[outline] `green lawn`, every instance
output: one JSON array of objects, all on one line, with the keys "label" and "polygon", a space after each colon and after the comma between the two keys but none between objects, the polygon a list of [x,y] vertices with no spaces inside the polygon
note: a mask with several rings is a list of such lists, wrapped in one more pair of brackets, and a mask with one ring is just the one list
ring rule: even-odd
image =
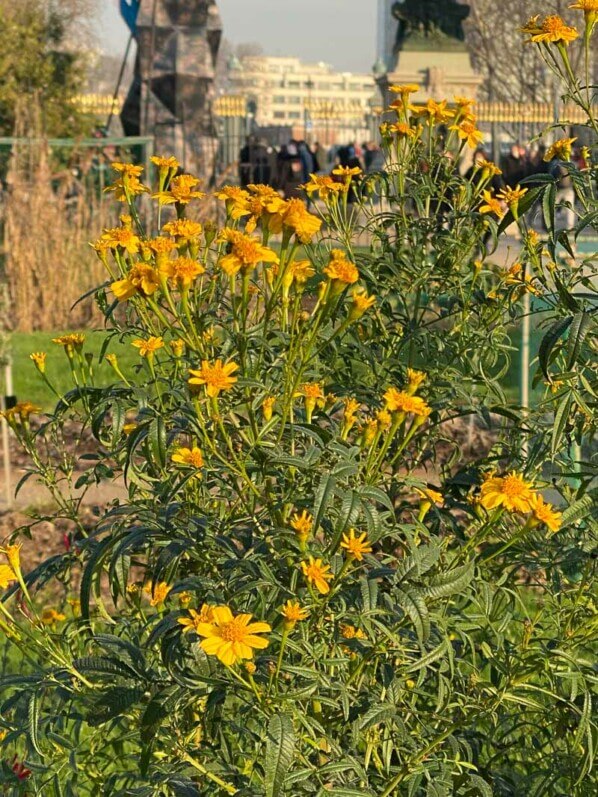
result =
[{"label": "green lawn", "polygon": [[[18,399],[30,401],[49,411],[54,405],[56,399],[41,378],[29,356],[33,352],[47,352],[46,373],[58,392],[62,394],[73,387],[68,361],[62,346],[52,343],[52,338],[65,333],[61,332],[47,333],[42,331],[33,333],[16,333],[11,336],[11,345],[13,364],[13,379],[15,393]],[[106,334],[102,331],[92,331],[86,333],[85,351],[94,353],[93,365],[96,385],[106,385],[117,380],[113,371],[105,360],[100,364],[98,359]],[[117,354],[121,369],[126,376],[134,375],[134,366],[140,363],[141,359],[129,342],[122,344],[115,337],[110,344],[108,351]]]}]

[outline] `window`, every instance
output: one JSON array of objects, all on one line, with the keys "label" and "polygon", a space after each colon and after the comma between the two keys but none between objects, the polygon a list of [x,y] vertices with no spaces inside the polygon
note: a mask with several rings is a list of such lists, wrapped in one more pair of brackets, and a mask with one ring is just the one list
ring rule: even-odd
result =
[{"label": "window", "polygon": [[298,111],[290,111],[288,115],[289,118],[292,119],[300,119],[301,117],[301,113]]},{"label": "window", "polygon": [[276,95],[273,98],[273,102],[277,104],[285,104],[286,102],[286,96]]},{"label": "window", "polygon": [[274,119],[280,120],[285,118],[285,112],[283,111],[274,111],[273,116]]},{"label": "window", "polygon": [[[320,83],[316,85],[319,90],[324,90],[326,91],[331,90],[332,86],[330,83]],[[342,86],[336,86],[336,88],[342,88]]]},{"label": "window", "polygon": [[301,83],[298,81],[289,81],[287,85],[288,85],[289,88],[299,88],[301,87]]},{"label": "window", "polygon": [[288,98],[288,103],[291,104],[301,104],[302,102],[302,98],[298,96],[292,96]]}]

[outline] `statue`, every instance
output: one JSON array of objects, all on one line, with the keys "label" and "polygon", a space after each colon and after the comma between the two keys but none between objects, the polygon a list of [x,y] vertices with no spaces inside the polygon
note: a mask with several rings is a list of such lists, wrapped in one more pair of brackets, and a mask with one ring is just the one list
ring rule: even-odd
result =
[{"label": "statue", "polygon": [[465,37],[463,29],[463,21],[469,16],[470,8],[453,0],[397,0],[392,7],[393,16],[399,21],[396,43],[396,50],[401,49],[404,43],[411,38],[421,39],[436,38],[445,38],[455,41],[463,42]]},{"label": "statue", "polygon": [[133,82],[121,113],[121,119],[126,135],[154,135],[156,153],[167,156],[174,155],[186,171],[191,171],[208,180],[213,174],[218,143],[212,113],[212,103],[215,95],[214,82],[216,61],[222,32],[222,25],[215,0],[157,0],[141,3],[137,0],[121,0],[121,12],[129,25],[137,43],[137,55]]}]

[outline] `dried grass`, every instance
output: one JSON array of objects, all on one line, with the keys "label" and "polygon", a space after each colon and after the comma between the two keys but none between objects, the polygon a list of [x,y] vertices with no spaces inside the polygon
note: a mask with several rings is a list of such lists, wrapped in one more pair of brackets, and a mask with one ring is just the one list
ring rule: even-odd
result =
[{"label": "dried grass", "polygon": [[[91,296],[72,308],[84,293],[105,280],[106,274],[88,243],[98,237],[100,229],[108,224],[108,201],[87,179],[91,165],[91,156],[87,151],[78,163],[77,175],[74,169],[76,153],[70,152],[68,168],[61,166],[43,139],[32,138],[13,147],[7,179],[8,187],[4,210],[5,222],[5,273],[10,299],[9,323],[12,330],[26,331],[85,328],[101,319]],[[38,126],[29,125],[26,129],[30,136]]]}]

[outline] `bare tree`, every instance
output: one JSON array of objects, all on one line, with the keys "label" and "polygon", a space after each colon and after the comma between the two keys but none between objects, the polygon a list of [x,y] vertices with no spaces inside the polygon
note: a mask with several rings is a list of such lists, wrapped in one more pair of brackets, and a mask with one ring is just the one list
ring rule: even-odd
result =
[{"label": "bare tree", "polygon": [[[474,66],[484,78],[480,93],[480,99],[514,102],[553,102],[555,85],[552,75],[539,54],[537,47],[525,43],[519,28],[532,16],[540,12],[546,15],[553,13],[559,14],[571,24],[579,24],[582,18],[579,13],[569,10],[570,0],[519,0],[469,0],[471,13],[466,25],[466,39]],[[573,44],[571,50],[574,59],[581,49]]]}]

